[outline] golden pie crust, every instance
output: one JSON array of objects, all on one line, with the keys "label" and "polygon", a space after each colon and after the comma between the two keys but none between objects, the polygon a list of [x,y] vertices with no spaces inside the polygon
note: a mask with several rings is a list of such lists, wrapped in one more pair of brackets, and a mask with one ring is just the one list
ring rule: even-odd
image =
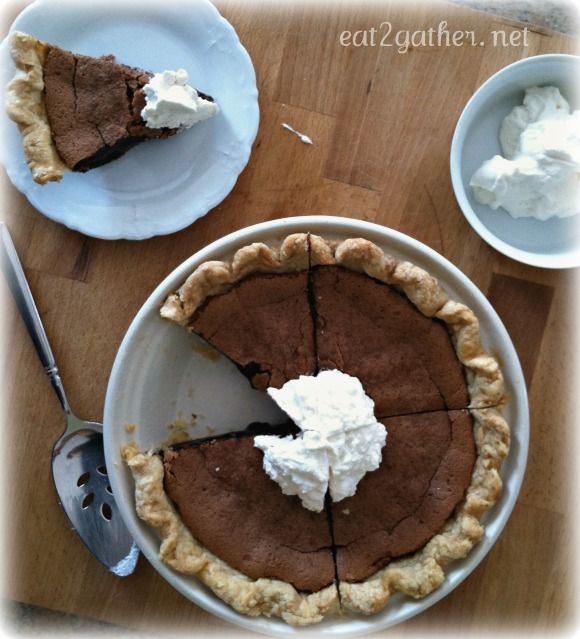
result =
[{"label": "golden pie crust", "polygon": [[225,292],[246,276],[257,272],[270,273],[297,272],[309,269],[309,235],[301,233],[286,236],[278,250],[262,243],[255,243],[239,248],[235,253],[231,261],[207,261],[198,266],[176,293],[168,296],[160,310],[161,316],[185,327],[198,308],[208,298]]},{"label": "golden pie crust", "polygon": [[374,243],[357,237],[336,243],[311,234],[294,234],[287,237],[277,249],[260,242],[239,248],[230,261],[208,261],[197,267],[178,291],[167,298],[161,309],[164,318],[185,326],[198,308],[209,297],[223,293],[249,274],[259,272],[296,272],[318,265],[335,265],[361,272],[397,288],[425,315],[445,322],[451,334],[456,353],[466,370],[477,455],[472,477],[464,498],[441,532],[436,535],[420,550],[408,557],[394,561],[362,583],[338,582],[338,588],[330,586],[319,592],[307,595],[300,593],[290,584],[270,579],[252,580],[230,567],[194,540],[177,515],[163,489],[163,465],[155,454],[139,452],[135,445],[126,446],[122,453],[135,478],[137,512],[145,522],[158,529],[161,539],[160,559],[176,570],[197,576],[221,598],[238,611],[250,615],[278,616],[289,623],[299,625],[312,624],[337,611],[370,614],[380,611],[397,590],[416,599],[426,596],[444,582],[444,566],[451,561],[465,557],[482,537],[484,530],[479,518],[500,498],[502,484],[499,469],[509,450],[510,431],[500,411],[505,399],[503,377],[497,360],[482,347],[478,319],[467,306],[452,300],[434,277],[418,266],[386,254]]},{"label": "golden pie crust", "polygon": [[207,261],[196,268],[176,293],[169,296],[161,308],[161,316],[185,327],[206,298],[225,292],[246,276],[258,272],[289,272],[305,270],[312,266],[323,265],[336,265],[366,274],[378,280],[398,288],[425,316],[434,317],[444,322],[450,330],[457,355],[466,370],[470,400],[469,408],[481,408],[497,406],[504,401],[503,377],[497,360],[483,349],[480,338],[479,323],[474,313],[465,305],[452,300],[434,277],[421,268],[407,261],[400,261],[385,253],[374,243],[361,238],[348,239],[341,242],[332,242],[311,234],[294,234],[288,236],[277,250],[262,243],[253,243],[236,251],[231,261]]},{"label": "golden pie crust", "polygon": [[28,34],[20,32],[13,32],[10,37],[10,51],[18,72],[7,88],[6,109],[9,117],[17,123],[21,134],[26,161],[35,181],[40,184],[60,180],[68,169],[61,159],[54,144],[44,102],[44,91],[43,68],[48,45]]}]

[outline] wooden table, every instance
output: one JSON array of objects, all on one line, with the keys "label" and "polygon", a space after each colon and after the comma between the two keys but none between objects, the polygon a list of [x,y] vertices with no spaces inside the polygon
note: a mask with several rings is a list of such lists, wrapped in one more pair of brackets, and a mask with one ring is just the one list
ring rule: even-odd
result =
[{"label": "wooden table", "polygon": [[[561,627],[571,615],[571,531],[566,514],[571,505],[572,432],[575,419],[570,360],[575,318],[568,305],[577,276],[574,272],[541,270],[516,263],[494,251],[475,234],[464,219],[452,194],[448,165],[450,141],[459,113],[476,88],[495,71],[518,58],[549,52],[575,52],[576,40],[532,27],[525,46],[490,46],[493,30],[522,37],[523,25],[442,3],[371,7],[336,5],[332,10],[289,5],[261,7],[236,0],[220,0],[218,7],[235,28],[254,61],[260,93],[261,125],[250,162],[230,196],[209,214],[181,233],[140,242],[94,240],[67,229],[39,215],[2,175],[4,199],[0,214],[8,224],[20,253],[75,411],[86,419],[101,420],[107,380],[117,348],[133,316],[159,281],[193,252],[226,233],[260,221],[299,214],[331,214],[373,221],[398,229],[433,247],[464,271],[487,294],[505,322],[521,358],[530,392],[531,442],[528,470],[517,506],[498,543],[474,573],[444,601],[396,629],[406,634],[423,630],[543,630]],[[121,580],[104,571],[79,541],[57,503],[50,472],[50,449],[64,425],[62,412],[2,281],[6,362],[2,386],[6,413],[5,459],[10,460],[4,495],[11,552],[6,563],[7,595],[13,599],[140,629],[188,629],[192,634],[233,632],[233,628],[207,614],[178,594],[141,558],[134,576]],[[445,19],[450,30],[473,30],[487,47],[412,47],[406,54],[387,47],[344,47],[339,42],[342,31],[375,28],[390,20],[395,31],[435,28]],[[308,147],[279,125],[286,121],[315,140]],[[5,14],[5,29],[24,2],[16,1]]]}]

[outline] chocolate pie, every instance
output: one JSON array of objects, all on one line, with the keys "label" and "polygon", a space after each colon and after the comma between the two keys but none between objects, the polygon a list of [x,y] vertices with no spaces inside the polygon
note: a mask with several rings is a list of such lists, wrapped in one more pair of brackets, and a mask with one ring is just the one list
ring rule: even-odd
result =
[{"label": "chocolate pie", "polygon": [[308,296],[308,273],[304,271],[296,273],[266,274],[254,274],[243,279],[229,294],[213,297],[194,314],[189,325],[190,330],[201,336],[219,351],[233,361],[256,389],[263,390],[271,386],[279,388],[287,381],[303,375],[313,375],[317,367],[314,345],[314,334]]},{"label": "chocolate pie", "polygon": [[231,435],[144,453],[132,444],[123,451],[135,479],[138,516],[157,529],[161,537],[160,558],[176,570],[195,575],[235,609],[249,615],[279,616],[295,625],[314,623],[336,612],[374,613],[383,608],[396,590],[416,598],[426,596],[443,582],[446,563],[466,556],[484,533],[479,517],[495,503],[501,491],[499,469],[509,447],[509,428],[500,413],[505,391],[498,362],[481,347],[478,320],[468,307],[452,300],[434,278],[419,267],[384,254],[378,246],[361,238],[332,243],[314,235],[297,234],[287,237],[278,251],[260,243],[242,247],[229,262],[207,262],[199,266],[161,308],[162,316],[203,337],[238,366],[251,385],[260,390],[329,368],[356,376],[375,403],[375,415],[389,432],[379,468],[361,478],[355,495],[334,503],[327,494],[326,509],[318,514],[305,509],[297,497],[283,494],[262,468],[262,452],[253,445],[252,433],[235,424]]},{"label": "chocolate pie", "polygon": [[316,513],[302,507],[297,496],[283,495],[279,487],[262,471],[262,454],[253,444],[253,436],[249,433],[239,433],[234,437],[217,438],[203,442],[195,442],[162,451],[165,476],[164,484],[167,494],[178,510],[182,520],[193,536],[209,550],[238,571],[253,579],[268,578],[287,582],[299,591],[315,592],[333,584],[335,575],[332,553],[332,541],[326,513]]},{"label": "chocolate pie", "polygon": [[[20,32],[14,32],[10,38],[11,51],[18,73],[8,87],[7,110],[10,117],[18,124],[22,137],[26,159],[35,181],[41,184],[60,180],[66,171],[84,172],[117,159],[137,144],[148,139],[162,139],[176,134],[180,130],[173,128],[149,128],[140,115],[145,103],[143,88],[153,76],[151,72],[117,63],[113,54],[97,58],[75,54]],[[212,97],[199,93],[200,97],[213,102]]]}]

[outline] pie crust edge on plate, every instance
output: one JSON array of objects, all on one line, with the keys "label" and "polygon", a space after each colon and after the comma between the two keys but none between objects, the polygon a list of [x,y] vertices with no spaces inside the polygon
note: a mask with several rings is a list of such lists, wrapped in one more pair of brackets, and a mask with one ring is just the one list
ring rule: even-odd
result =
[{"label": "pie crust edge on plate", "polygon": [[17,69],[16,75],[7,87],[6,110],[10,118],[17,123],[20,131],[26,160],[35,182],[42,184],[52,181],[59,181],[68,169],[61,159],[54,144],[44,102],[44,90],[43,65],[48,45],[28,34],[16,31],[11,34],[10,39],[11,54]]},{"label": "pie crust edge on plate", "polygon": [[467,306],[452,300],[434,277],[419,267],[386,254],[373,242],[358,238],[335,242],[310,234],[297,233],[287,236],[278,250],[259,242],[240,248],[229,262],[209,261],[198,266],[176,293],[169,296],[161,308],[162,317],[185,326],[198,307],[209,297],[223,293],[246,276],[258,272],[297,272],[319,265],[337,265],[359,272],[396,287],[425,315],[445,322],[451,334],[456,353],[466,371],[477,456],[470,484],[463,500],[442,531],[410,557],[393,561],[364,582],[358,583],[339,582],[340,600],[335,584],[313,594],[301,594],[291,585],[278,580],[264,579],[252,580],[229,566],[198,543],[181,521],[163,490],[163,464],[153,452],[141,453],[133,443],[123,448],[123,457],[130,468],[136,483],[136,506],[139,517],[158,530],[162,541],[159,555],[162,561],[180,572],[196,575],[220,597],[238,611],[251,616],[279,616],[289,623],[299,625],[315,623],[341,609],[364,614],[376,613],[384,607],[392,594],[398,591],[415,598],[424,597],[440,585],[445,579],[443,568],[449,561],[465,557],[485,532],[479,519],[499,498],[502,486],[499,469],[508,452],[510,435],[508,425],[501,414],[501,405],[505,401],[503,377],[497,360],[482,348],[478,319]]}]

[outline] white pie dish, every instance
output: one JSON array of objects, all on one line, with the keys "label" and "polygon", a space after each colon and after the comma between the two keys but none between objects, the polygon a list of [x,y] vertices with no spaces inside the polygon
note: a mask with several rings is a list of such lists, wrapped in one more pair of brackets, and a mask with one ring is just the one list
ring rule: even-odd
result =
[{"label": "white pie dish", "polygon": [[450,161],[451,179],[457,201],[466,219],[483,240],[508,257],[527,264],[544,268],[570,268],[580,266],[580,216],[542,221],[532,218],[515,219],[502,209],[495,210],[476,201],[469,183],[472,176],[482,163],[497,154],[502,155],[499,140],[500,125],[514,107],[523,103],[525,89],[534,86],[557,86],[574,110],[580,108],[580,99],[577,80],[580,75],[580,57],[566,54],[546,54],[520,60],[502,69],[488,79],[471,97],[458,120],[451,144]]},{"label": "white pie dish", "polygon": [[[244,229],[218,240],[184,262],[159,285],[137,314],[119,349],[107,389],[104,420],[105,453],[113,490],[123,517],[141,549],[156,570],[187,598],[221,618],[253,631],[278,636],[308,634],[337,637],[356,636],[386,628],[418,614],[450,592],[477,566],[497,539],[513,508],[522,482],[527,456],[529,423],[526,388],[518,358],[505,328],[481,292],[455,267],[436,252],[408,236],[384,227],[351,219],[317,216],[275,220]],[[165,297],[179,286],[197,265],[209,259],[227,259],[238,248],[254,241],[277,243],[291,232],[309,231],[331,238],[366,237],[397,257],[403,257],[425,268],[437,277],[453,298],[470,306],[480,319],[484,346],[498,355],[503,363],[509,401],[504,414],[512,429],[512,448],[503,468],[504,491],[500,500],[484,519],[486,529],[484,537],[467,558],[450,565],[444,585],[424,599],[416,601],[396,595],[383,612],[371,617],[349,617],[329,619],[318,625],[305,628],[294,628],[278,620],[246,617],[235,612],[194,578],[176,573],[158,560],[158,541],[155,533],[139,520],[135,512],[132,479],[120,456],[121,446],[134,440],[142,450],[157,445],[170,435],[166,425],[195,413],[199,417],[190,435],[203,438],[209,426],[215,428],[230,423],[236,425],[258,419],[272,418],[273,405],[261,394],[251,390],[245,379],[223,358],[213,362],[192,348],[199,340],[179,327],[161,319],[158,310]],[[128,423],[138,425],[130,434],[124,427]]]},{"label": "white pie dish", "polygon": [[[62,180],[42,186],[34,182],[25,161],[21,138],[16,125],[4,112],[5,91],[0,92],[0,131],[3,143],[0,158],[13,185],[24,194],[35,208],[48,217],[86,235],[104,239],[142,239],[176,232],[191,224],[218,204],[228,195],[248,161],[259,123],[258,95],[252,62],[233,28],[208,0],[187,0],[163,3],[140,3],[138,7],[130,0],[102,0],[96,3],[82,3],[58,0],[37,0],[19,14],[11,27],[77,53],[95,56],[113,53],[121,63],[155,71],[184,68],[188,71],[190,84],[214,97],[220,108],[218,114],[169,139],[143,142],[119,159],[84,174],[67,172]],[[6,38],[0,46],[0,82],[4,88],[15,73]]]}]

